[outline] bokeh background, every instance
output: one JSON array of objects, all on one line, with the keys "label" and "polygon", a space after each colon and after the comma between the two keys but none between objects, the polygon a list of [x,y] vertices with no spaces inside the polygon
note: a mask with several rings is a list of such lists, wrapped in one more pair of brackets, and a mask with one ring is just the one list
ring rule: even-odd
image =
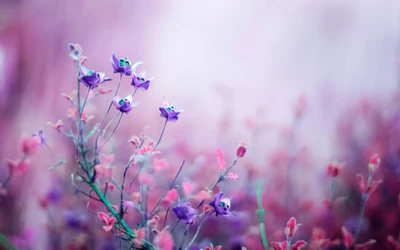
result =
[{"label": "bokeh background", "polygon": [[[132,151],[126,143],[130,136],[139,134],[144,126],[149,125],[149,135],[156,140],[163,125],[158,109],[164,98],[175,102],[176,106],[185,110],[178,122],[168,127],[160,149],[165,151],[174,173],[182,159],[186,159],[189,163],[182,179],[194,180],[199,188],[211,185],[218,175],[214,149],[218,147],[224,151],[228,161],[233,160],[238,141],[251,143],[247,156],[234,169],[241,177],[237,182],[229,181],[220,186],[224,192],[237,198],[238,221],[210,221],[218,226],[219,233],[200,235],[205,245],[209,240],[229,250],[240,244],[251,249],[261,249],[251,234],[257,224],[255,201],[255,182],[262,176],[265,181],[267,235],[271,236],[284,227],[289,216],[296,216],[303,225],[299,238],[309,241],[313,226],[322,226],[326,212],[321,202],[330,195],[325,167],[334,160],[347,163],[342,178],[338,183],[337,197],[345,197],[336,212],[335,221],[327,236],[341,238],[340,227],[346,224],[353,232],[360,204],[360,195],[355,176],[356,172],[366,175],[369,157],[376,152],[381,155],[383,163],[378,176],[384,180],[368,210],[360,241],[377,238],[377,249],[387,249],[386,236],[392,234],[397,238],[400,222],[397,198],[400,189],[398,119],[400,114],[398,98],[400,45],[400,3],[396,1],[228,1],[98,1],[0,0],[0,157],[3,166],[0,177],[7,178],[5,160],[19,158],[20,136],[43,129],[52,152],[43,150],[34,158],[27,174],[16,178],[9,186],[9,194],[0,203],[0,232],[10,237],[30,238],[30,249],[58,249],[49,243],[53,237],[45,225],[61,224],[64,212],[72,211],[81,215],[91,224],[98,219],[86,211],[81,198],[73,195],[68,169],[60,169],[56,174],[47,170],[55,159],[73,159],[73,145],[46,125],[47,121],[65,120],[69,104],[60,94],[72,92],[76,83],[75,65],[68,56],[67,43],[80,43],[90,68],[111,73],[110,55],[126,56],[133,61],[143,61],[147,75],[154,77],[149,91],[140,93],[137,97],[141,104],[122,123],[116,135],[117,145],[122,148],[116,155],[116,166],[123,166]],[[277,204],[283,205],[282,197],[289,192],[279,184],[286,174],[288,162],[293,163],[292,180],[292,207],[279,214]],[[45,193],[55,189],[64,198],[60,206],[49,213],[38,202]],[[94,244],[97,227],[91,227],[81,234],[87,249],[103,249],[106,236]],[[109,97],[103,96],[89,109],[95,116],[94,124],[100,120],[109,102]],[[129,82],[126,78],[120,92],[130,93]],[[113,80],[104,86],[115,88],[117,76]],[[296,118],[296,110],[300,108],[305,112]],[[232,229],[229,223],[238,224],[237,229]],[[305,212],[298,207],[307,207]]]}]

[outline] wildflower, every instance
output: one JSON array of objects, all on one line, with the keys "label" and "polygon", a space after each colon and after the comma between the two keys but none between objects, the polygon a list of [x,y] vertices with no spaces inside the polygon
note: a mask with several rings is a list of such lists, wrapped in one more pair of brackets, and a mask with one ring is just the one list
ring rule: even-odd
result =
[{"label": "wildflower", "polygon": [[84,56],[82,56],[82,49],[80,45],[79,44],[75,44],[69,43],[68,45],[69,51],[69,55],[75,62],[79,62],[80,65],[83,65],[88,58]]},{"label": "wildflower", "polygon": [[83,215],[73,211],[68,211],[64,213],[64,217],[63,219],[64,223],[68,228],[77,230],[86,228],[85,227],[87,222],[87,220],[86,216]]},{"label": "wildflower", "polygon": [[134,72],[133,72],[132,76],[132,80],[131,85],[136,89],[140,89],[144,91],[145,91],[149,88],[150,82],[151,79],[152,81],[152,78],[146,79],[145,77],[145,73],[138,74]]},{"label": "wildflower", "polygon": [[369,173],[371,174],[375,173],[375,172],[378,168],[380,164],[380,159],[378,154],[374,154],[371,158],[369,164],[368,163]]},{"label": "wildflower", "polygon": [[29,159],[26,159],[22,160],[14,160],[16,161],[11,160],[7,160],[8,168],[10,173],[15,174],[22,174],[26,172],[30,163]]},{"label": "wildflower", "polygon": [[[272,242],[272,249],[275,250],[287,250],[287,241],[283,241],[285,242]],[[301,240],[299,241],[298,241],[293,244],[291,244],[291,250],[299,250],[305,247],[307,243],[305,241]]]},{"label": "wildflower", "polygon": [[184,110],[179,111],[175,111],[175,107],[171,105],[168,104],[168,102],[164,101],[163,105],[159,109],[161,113],[160,114],[161,117],[165,118],[167,122],[176,122],[178,119],[178,115]]},{"label": "wildflower", "polygon": [[231,214],[230,210],[231,206],[231,198],[226,198],[222,199],[223,195],[223,193],[218,193],[214,198],[209,204],[210,205],[214,208],[214,212],[216,213],[216,216],[221,215],[229,215]]},{"label": "wildflower", "polygon": [[156,182],[156,181],[152,175],[145,173],[143,173],[139,175],[139,182],[140,184],[150,186],[150,187],[155,186]]},{"label": "wildflower", "polygon": [[102,212],[98,212],[98,215],[97,213],[99,220],[106,226],[103,226],[103,229],[107,232],[111,231],[115,222],[116,221],[114,217],[110,218],[106,213]]},{"label": "wildflower", "polygon": [[224,177],[226,178],[234,180],[238,180],[239,179],[239,175],[231,172],[229,173]]},{"label": "wildflower", "polygon": [[288,239],[289,239],[293,238],[296,233],[296,232],[298,228],[301,224],[297,224],[296,221],[297,220],[293,217],[291,217],[288,221],[285,230],[285,234],[287,238]]},{"label": "wildflower", "polygon": [[342,163],[343,164],[339,164],[335,162],[333,163],[328,165],[327,170],[327,175],[330,177],[336,177],[339,175],[341,168],[345,165]]},{"label": "wildflower", "polygon": [[47,122],[47,125],[51,126],[55,129],[60,132],[62,132],[64,124],[63,126],[63,123],[61,119],[59,120],[54,124],[51,122]]},{"label": "wildflower", "polygon": [[171,235],[169,231],[169,227],[168,226],[166,227],[160,231],[156,230],[153,230],[153,233],[156,235],[154,239],[154,246],[159,250],[172,250],[173,248],[174,243]]},{"label": "wildflower", "polygon": [[123,99],[121,97],[117,96],[113,98],[113,103],[116,108],[120,111],[127,114],[130,112],[133,107],[137,105],[136,103],[132,103],[132,95],[129,95]]},{"label": "wildflower", "polygon": [[[78,109],[76,108],[72,108],[74,109],[68,109],[67,112],[67,117],[72,119],[76,119],[78,116]],[[87,123],[95,117],[93,116],[89,116],[85,110],[82,113],[82,118],[81,120],[85,123]]]},{"label": "wildflower", "polygon": [[247,149],[247,145],[245,143],[241,142],[239,145],[239,146],[236,151],[236,156],[240,158],[244,157],[244,156],[246,153]]},{"label": "wildflower", "polygon": [[36,152],[40,145],[41,145],[41,141],[40,137],[34,136],[32,137],[24,137],[21,144],[22,152],[27,155],[31,155]]},{"label": "wildflower", "polygon": [[391,235],[390,234],[387,238],[388,245],[389,245],[393,248],[391,249],[396,249],[396,250],[400,249],[400,243]]},{"label": "wildflower", "polygon": [[365,184],[365,180],[363,176],[359,174],[356,174],[359,186],[361,192],[366,193],[372,193],[378,186],[378,185],[382,183],[382,180],[374,181],[372,181],[368,187],[366,183]]},{"label": "wildflower", "polygon": [[84,67],[80,67],[80,75],[79,79],[85,86],[93,89],[98,87],[104,82],[113,80],[111,78],[105,77],[105,73],[103,72],[97,72],[93,70],[89,70]]},{"label": "wildflower", "polygon": [[223,247],[219,245],[219,246],[214,247],[212,243],[210,243],[210,246],[205,247],[204,250],[221,250],[222,248]]},{"label": "wildflower", "polygon": [[113,69],[113,73],[119,73],[124,74],[128,76],[132,74],[132,63],[127,58],[123,58],[119,59],[113,54],[111,57],[111,65]]},{"label": "wildflower", "polygon": [[193,223],[195,219],[197,214],[197,210],[191,207],[190,203],[188,202],[179,202],[172,210],[174,214],[175,214],[178,219],[183,221],[187,224],[191,224]]}]

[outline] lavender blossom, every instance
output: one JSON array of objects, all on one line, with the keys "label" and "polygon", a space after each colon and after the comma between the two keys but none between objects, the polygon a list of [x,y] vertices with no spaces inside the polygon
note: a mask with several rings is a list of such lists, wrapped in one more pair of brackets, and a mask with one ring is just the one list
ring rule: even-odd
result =
[{"label": "lavender blossom", "polygon": [[121,97],[117,96],[113,98],[113,103],[116,108],[120,111],[127,114],[131,111],[132,107],[136,106],[136,104],[134,103],[132,103],[132,95],[129,95],[123,99]]},{"label": "lavender blossom", "polygon": [[168,102],[164,101],[163,106],[159,108],[160,112],[160,116],[164,118],[169,122],[176,122],[178,119],[178,115],[184,110],[176,111],[175,112],[175,107],[171,105],[168,104]]},{"label": "lavender blossom", "polygon": [[131,85],[136,89],[140,89],[144,91],[145,91],[149,88],[150,82],[151,79],[152,81],[152,78],[146,79],[144,73],[140,74],[133,72]]},{"label": "lavender blossom", "polygon": [[124,74],[128,76],[132,75],[133,70],[131,60],[130,62],[127,58],[123,58],[119,59],[113,54],[111,58],[111,65],[113,69],[113,73],[119,73]]},{"label": "lavender blossom", "polygon": [[197,210],[191,207],[190,203],[188,202],[179,202],[172,210],[173,212],[179,220],[183,221],[187,224],[191,224],[193,223],[195,219],[197,214]]},{"label": "lavender blossom", "polygon": [[231,205],[231,198],[226,198],[222,199],[223,195],[223,193],[220,193],[214,197],[213,201],[212,201],[208,204],[213,207],[216,214],[216,216],[221,215],[231,215],[230,209]]},{"label": "lavender blossom", "polygon": [[111,81],[112,79],[108,77],[105,77],[105,73],[103,72],[97,72],[93,70],[89,70],[82,66],[81,68],[80,66],[80,81],[86,86],[93,89],[99,87],[102,83],[107,81]]}]

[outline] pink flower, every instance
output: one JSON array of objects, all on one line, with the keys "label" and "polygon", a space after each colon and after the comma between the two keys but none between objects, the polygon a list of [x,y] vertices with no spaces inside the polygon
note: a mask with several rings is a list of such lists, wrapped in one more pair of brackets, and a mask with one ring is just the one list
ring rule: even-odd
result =
[{"label": "pink flower", "polygon": [[291,239],[295,235],[298,228],[301,224],[296,224],[296,219],[293,217],[291,217],[288,221],[285,230],[285,234],[287,238],[287,239]]},{"label": "pink flower", "polygon": [[98,212],[98,217],[100,221],[104,224],[106,225],[102,228],[107,232],[111,231],[112,228],[116,221],[114,217],[110,218],[106,213],[102,212]]},{"label": "pink flower", "polygon": [[153,231],[156,235],[154,239],[154,244],[157,250],[172,250],[173,248],[174,243],[171,235],[168,229],[170,228],[167,226],[161,231],[153,230]]},{"label": "pink flower", "polygon": [[113,175],[113,168],[104,166],[105,165],[99,164],[95,166],[96,174],[96,178],[102,178],[106,177],[107,178],[111,178]]},{"label": "pink flower", "polygon": [[41,141],[39,136],[35,136],[31,137],[24,137],[22,140],[21,146],[22,152],[26,155],[31,155],[36,152],[40,145],[41,145]]},{"label": "pink flower", "polygon": [[223,248],[221,246],[217,246],[214,248],[213,244],[210,243],[210,247],[205,247],[204,250],[220,250]]},{"label": "pink flower", "polygon": [[231,172],[224,178],[227,178],[235,180],[239,179],[239,175]]},{"label": "pink flower", "polygon": [[247,145],[245,143],[241,142],[238,147],[236,151],[236,156],[240,158],[244,157],[244,156],[246,153],[247,149]]},{"label": "pink flower", "polygon": [[21,160],[14,160],[16,161],[10,160],[8,159],[7,161],[9,172],[13,174],[22,174],[26,172],[29,166],[30,162],[30,160],[29,159],[25,159],[25,160],[21,162]]},{"label": "pink flower", "polygon": [[222,172],[223,170],[224,172],[225,168],[226,163],[224,159],[224,155],[222,151],[220,150],[222,149],[217,148],[217,161],[218,165]]},{"label": "pink flower", "polygon": [[101,155],[100,158],[100,163],[105,165],[109,165],[110,164],[114,161],[115,157],[114,154],[110,154],[106,155]]},{"label": "pink flower", "polygon": [[339,164],[335,162],[333,163],[328,165],[327,169],[327,173],[329,177],[337,177],[339,174],[341,169],[343,168],[344,164],[342,163],[343,164]]},{"label": "pink flower", "polygon": [[169,162],[165,159],[164,158],[162,159],[154,158],[153,162],[154,166],[154,170],[159,171],[157,170],[161,170],[168,167],[169,166]]},{"label": "pink flower", "polygon": [[140,193],[139,192],[135,192],[131,194],[131,198],[130,196],[132,202],[137,203],[139,202]]},{"label": "pink flower", "polygon": [[380,159],[378,154],[377,153],[375,154],[371,157],[368,167],[369,169],[369,173],[373,174],[374,173],[375,173],[378,168],[380,164]]},{"label": "pink flower", "polygon": [[55,129],[60,132],[63,130],[63,123],[61,119],[57,121],[56,124],[51,123],[53,122],[48,122],[47,125],[51,126]]},{"label": "pink flower", "polygon": [[110,88],[106,88],[101,86],[95,89],[96,90],[98,94],[107,94],[112,92],[114,90]]},{"label": "pink flower", "polygon": [[378,185],[382,183],[382,180],[374,181],[371,182],[370,186],[367,186],[367,185],[363,176],[359,174],[356,175],[358,181],[359,187],[361,192],[366,193],[371,193],[375,191],[378,186]]},{"label": "pink flower", "polygon": [[[194,184],[190,182],[183,182],[182,187],[182,188],[184,192],[185,196],[189,196],[191,193],[192,195],[192,193],[194,189]],[[400,203],[400,197],[399,199],[399,205]],[[400,205],[399,206],[400,208]]]},{"label": "pink flower", "polygon": [[[67,109],[67,117],[76,120],[79,114],[77,108]],[[87,123],[95,117],[93,116],[89,116],[85,110],[84,110],[82,114],[82,118],[81,120],[85,123]]]},{"label": "pink flower", "polygon": [[346,247],[347,248],[349,249],[353,244],[353,236],[349,233],[345,227],[342,227],[343,238],[343,242]]},{"label": "pink flower", "polygon": [[135,246],[142,246],[142,242],[145,238],[145,227],[140,228],[139,230],[135,229],[133,231],[136,236],[136,238],[134,240]]},{"label": "pink flower", "polygon": [[143,185],[146,185],[151,187],[155,186],[156,182],[153,176],[149,174],[144,173],[139,175],[139,183]]},{"label": "pink flower", "polygon": [[[272,242],[272,249],[275,250],[287,250],[287,241],[283,241],[285,242]],[[302,241],[298,241],[291,245],[291,250],[299,250],[305,247],[307,243],[305,241],[301,240]]]},{"label": "pink flower", "polygon": [[389,235],[387,238],[388,245],[389,245],[393,248],[391,249],[400,250],[400,243],[398,242],[397,241],[392,235]]}]

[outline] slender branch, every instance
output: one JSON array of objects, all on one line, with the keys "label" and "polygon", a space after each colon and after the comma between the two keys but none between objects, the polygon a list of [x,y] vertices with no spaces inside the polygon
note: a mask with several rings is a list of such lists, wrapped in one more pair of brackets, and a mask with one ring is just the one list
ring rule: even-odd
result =
[{"label": "slender branch", "polygon": [[152,151],[155,151],[156,147],[157,148],[161,141],[165,131],[167,123],[168,123],[168,120],[165,121],[165,122],[159,138],[157,143],[154,147]]},{"label": "slender branch", "polygon": [[185,250],[189,249],[189,248],[195,241],[199,233],[201,228],[202,228],[203,223],[205,222],[208,217],[207,216],[209,215],[205,215],[204,219],[202,221],[199,225],[195,234],[192,239],[186,247]]},{"label": "slender branch", "polygon": [[183,249],[183,245],[185,241],[186,235],[187,237],[189,226],[190,226],[189,223],[186,227],[186,229],[182,238],[182,240],[179,247],[179,250],[182,250]]},{"label": "slender branch", "polygon": [[108,139],[104,141],[102,145],[99,148],[98,146],[98,151],[109,141],[114,134],[118,127],[122,119],[124,113],[121,112],[121,114],[117,124],[116,125],[111,134],[108,138]]},{"label": "slender branch", "polygon": [[185,163],[185,160],[184,160],[181,165],[171,184],[170,188],[165,193],[157,202],[156,204],[150,213],[150,217],[151,219],[153,215],[154,217],[154,212],[157,207],[161,201],[167,194],[169,191],[173,189],[175,182],[183,167]]},{"label": "slender branch", "polygon": [[233,167],[237,162],[238,160],[238,158],[236,158],[228,169],[222,174],[221,173],[218,179],[214,185],[210,188],[210,191],[214,191],[213,190],[218,184],[224,180],[226,175]]},{"label": "slender branch", "polygon": [[[98,143],[100,133],[103,125],[108,114],[109,113],[113,103],[113,101],[111,101],[106,113],[101,122],[98,129],[98,133],[96,138],[95,141],[95,150],[94,148],[95,154],[95,158],[94,162],[97,164],[99,160]],[[114,97],[116,97],[118,93],[120,87],[123,74],[121,72],[118,84],[116,91],[114,95]]]}]

